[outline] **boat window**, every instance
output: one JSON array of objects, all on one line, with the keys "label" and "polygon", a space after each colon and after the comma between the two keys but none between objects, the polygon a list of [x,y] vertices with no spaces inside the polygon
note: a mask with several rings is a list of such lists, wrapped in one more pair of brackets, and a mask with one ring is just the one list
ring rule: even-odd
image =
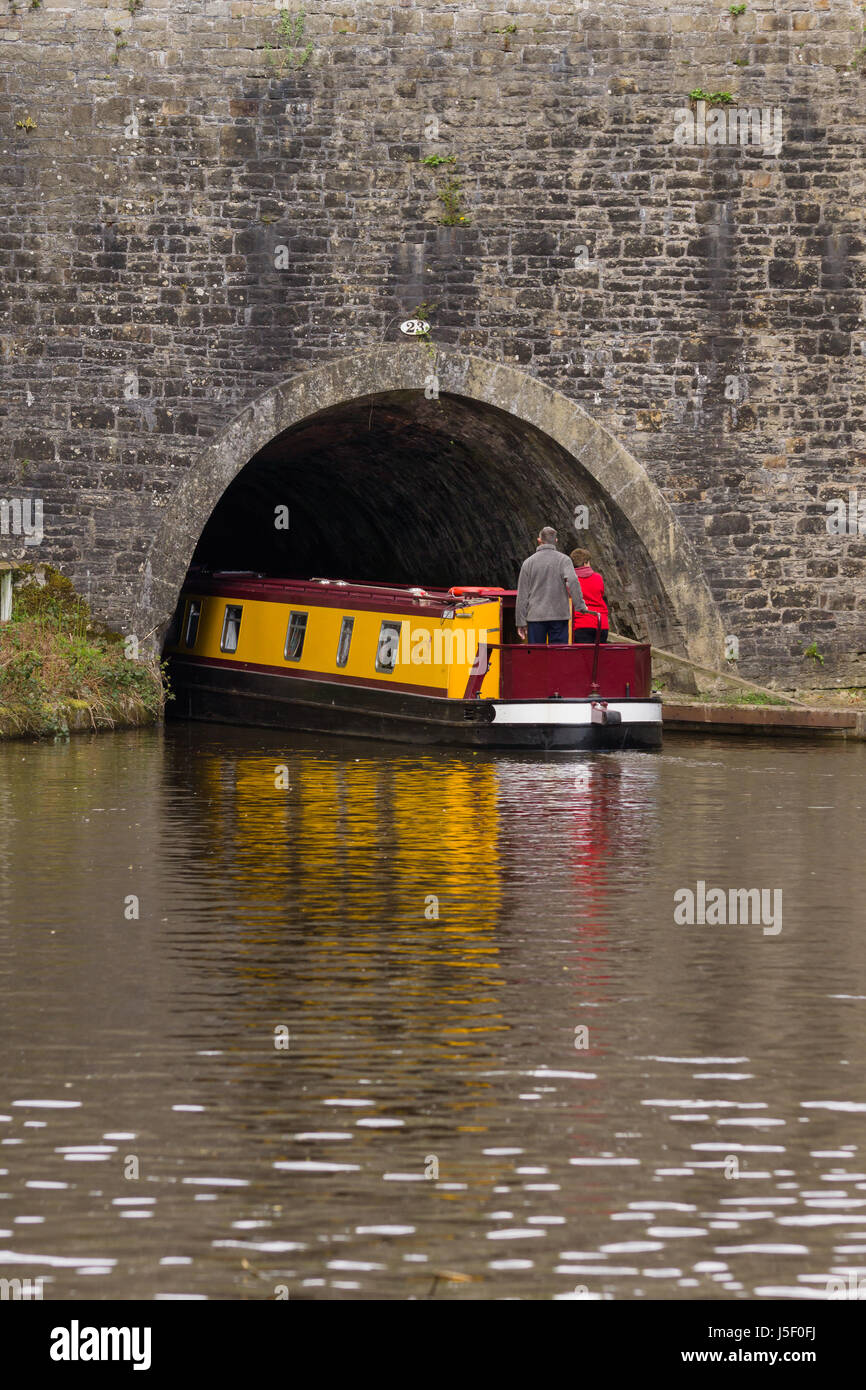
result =
[{"label": "boat window", "polygon": [[285,659],[291,661],[299,661],[302,655],[308,616],[306,612],[294,612],[290,613],[284,652]]},{"label": "boat window", "polygon": [[397,659],[401,628],[401,622],[384,621],[381,623],[375,667],[377,671],[389,673],[394,671]]},{"label": "boat window", "polygon": [[242,611],[242,606],[226,605],[220,647],[223,652],[233,653],[237,650]]},{"label": "boat window", "polygon": [[342,620],[337,650],[336,663],[337,667],[345,667],[348,661],[352,637],[354,622],[354,617],[344,617]]},{"label": "boat window", "polygon": [[183,624],[183,617],[185,605],[185,599],[179,599],[171,620],[165,639],[165,646],[169,648],[176,646],[179,642]]},{"label": "boat window", "polygon": [[200,600],[191,599],[188,603],[184,637],[185,645],[189,648],[194,647],[196,643],[202,604]]}]

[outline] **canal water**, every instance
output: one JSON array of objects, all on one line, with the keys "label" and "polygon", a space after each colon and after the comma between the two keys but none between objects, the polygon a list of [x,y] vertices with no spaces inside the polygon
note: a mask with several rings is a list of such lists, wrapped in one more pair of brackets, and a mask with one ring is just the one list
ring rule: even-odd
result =
[{"label": "canal water", "polygon": [[[866,869],[862,840],[866,745],[669,737],[662,754],[456,754],[202,726],[0,746],[0,1042],[0,1277],[42,1279],[43,1298],[676,1298],[813,1298],[866,1277]],[[682,922],[689,894],[706,900],[720,888],[745,922]],[[739,889],[766,892],[764,917]]]}]

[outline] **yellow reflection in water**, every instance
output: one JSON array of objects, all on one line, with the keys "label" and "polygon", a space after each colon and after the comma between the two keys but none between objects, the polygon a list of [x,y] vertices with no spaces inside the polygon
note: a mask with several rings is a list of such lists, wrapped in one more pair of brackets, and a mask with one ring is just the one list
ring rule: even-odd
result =
[{"label": "yellow reflection in water", "polygon": [[349,763],[307,754],[281,762],[279,754],[237,754],[203,752],[196,764],[198,804],[208,811],[207,857],[232,882],[241,911],[253,909],[257,923],[295,921],[337,925],[333,943],[344,958],[363,946],[349,927],[363,926],[392,935],[407,927],[434,934],[440,951],[447,942],[450,966],[472,966],[497,953],[494,932],[502,910],[496,772],[494,762],[416,757],[359,759]]}]

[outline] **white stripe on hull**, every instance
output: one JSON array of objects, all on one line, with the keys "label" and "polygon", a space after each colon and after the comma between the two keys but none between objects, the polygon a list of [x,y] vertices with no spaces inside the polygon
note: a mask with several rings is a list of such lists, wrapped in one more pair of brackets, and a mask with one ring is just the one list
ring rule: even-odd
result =
[{"label": "white stripe on hull", "polygon": [[[591,701],[580,701],[552,700],[514,704],[494,703],[494,723],[505,724],[541,724],[571,726],[592,724]],[[653,723],[662,724],[661,704],[653,701],[642,702],[632,701],[625,702],[607,701],[607,710],[620,713],[622,725]]]}]

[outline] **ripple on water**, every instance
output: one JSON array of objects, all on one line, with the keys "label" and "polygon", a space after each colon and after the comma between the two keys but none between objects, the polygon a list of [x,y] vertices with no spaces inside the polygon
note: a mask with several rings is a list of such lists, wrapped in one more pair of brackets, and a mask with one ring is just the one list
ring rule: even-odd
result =
[{"label": "ripple on water", "polygon": [[61,1256],[41,1253],[37,1255],[29,1253],[6,1250],[0,1250],[0,1264],[43,1264],[53,1268],[68,1268],[73,1269],[97,1265],[107,1270],[117,1265],[117,1259],[106,1257],[96,1257],[91,1254],[79,1257]]},{"label": "ripple on water", "polygon": [[343,1260],[332,1260],[327,1262],[326,1268],[350,1272],[369,1272],[386,1269],[384,1265],[372,1262]]},{"label": "ripple on water", "polygon": [[75,1100],[41,1099],[23,1099],[13,1101],[12,1105],[18,1107],[52,1109],[61,1110],[77,1108],[81,1108],[83,1102]]},{"label": "ripple on water", "polygon": [[288,1160],[274,1162],[273,1167],[277,1169],[290,1171],[312,1173],[316,1172],[325,1173],[360,1171],[360,1165],[316,1160]]},{"label": "ripple on water", "polygon": [[221,1177],[205,1177],[185,1176],[182,1180],[183,1184],[201,1186],[232,1187],[246,1187],[250,1185],[248,1179]]},{"label": "ripple on water", "polygon": [[674,1108],[694,1108],[703,1110],[712,1108],[749,1109],[768,1109],[767,1104],[763,1102],[753,1102],[725,1100],[663,1099],[646,1099],[641,1102],[641,1105]]},{"label": "ripple on water", "polygon": [[693,1076],[693,1080],[703,1080],[707,1079],[736,1081],[749,1080],[755,1079],[755,1073],[734,1073],[712,1072],[696,1072]]},{"label": "ripple on water", "polygon": [[813,1289],[807,1289],[800,1286],[768,1285],[763,1285],[753,1288],[755,1297],[764,1297],[774,1299],[788,1299],[817,1300],[831,1297],[830,1293]]},{"label": "ripple on water", "polygon": [[83,1154],[88,1156],[99,1155],[109,1155],[117,1152],[117,1147],[113,1145],[96,1144],[92,1145],[85,1145],[63,1146],[55,1148],[54,1152],[65,1155],[74,1155]]},{"label": "ripple on water", "polygon": [[660,1056],[639,1057],[638,1060],[689,1065],[718,1065],[723,1064],[740,1065],[750,1062],[750,1058],[744,1056],[728,1057],[717,1056],[703,1057],[682,1057]]},{"label": "ripple on water", "polygon": [[329,1131],[318,1132],[312,1131],[299,1133],[292,1136],[294,1140],[301,1142],[329,1141],[339,1141],[350,1140],[354,1137],[350,1131]]},{"label": "ripple on water", "polygon": [[399,1236],[413,1234],[416,1230],[415,1226],[409,1225],[373,1225],[369,1226],[359,1226],[355,1228],[356,1234],[363,1235],[367,1234],[372,1235]]},{"label": "ripple on water", "polygon": [[597,1079],[597,1073],[593,1072],[564,1070],[555,1070],[544,1068],[522,1073],[537,1079]]},{"label": "ripple on water", "polygon": [[816,1227],[843,1224],[850,1226],[855,1223],[866,1222],[866,1216],[839,1213],[838,1215],[805,1215],[783,1216],[777,1218],[778,1224],[791,1226]]},{"label": "ripple on water", "polygon": [[707,1141],[694,1143],[690,1146],[694,1151],[709,1152],[714,1151],[728,1153],[740,1152],[759,1153],[784,1153],[786,1150],[784,1145],[764,1145],[740,1143],[731,1140],[726,1143]]},{"label": "ripple on water", "polygon": [[670,1211],[693,1212],[697,1210],[696,1205],[667,1201],[663,1201],[648,1199],[642,1199],[629,1203],[629,1209],[656,1211]]},{"label": "ripple on water", "polygon": [[590,1157],[573,1157],[568,1160],[570,1166],[593,1166],[597,1167],[612,1166],[640,1166],[640,1160],[636,1158],[607,1155]]},{"label": "ripple on water", "polygon": [[802,1108],[811,1108],[852,1113],[866,1113],[866,1102],[840,1101],[806,1101],[801,1103]]}]

